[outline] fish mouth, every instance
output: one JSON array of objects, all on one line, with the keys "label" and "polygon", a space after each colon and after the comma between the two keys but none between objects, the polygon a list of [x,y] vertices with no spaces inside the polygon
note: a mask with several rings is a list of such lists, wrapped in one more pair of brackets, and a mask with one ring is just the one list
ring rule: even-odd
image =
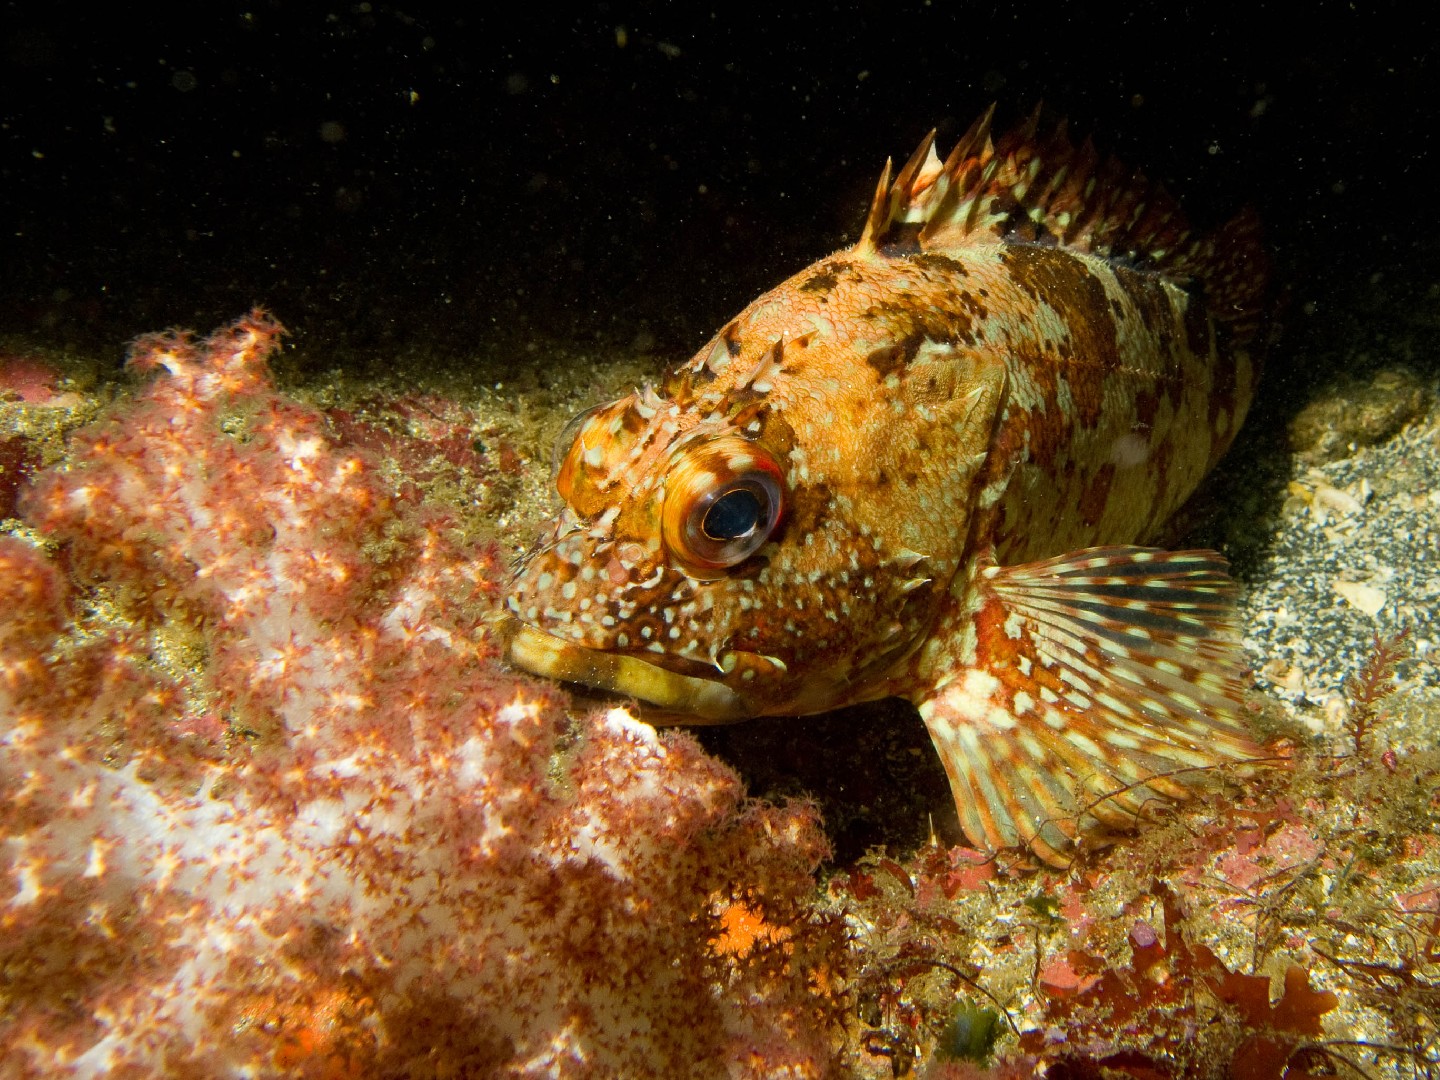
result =
[{"label": "fish mouth", "polygon": [[538,675],[598,688],[638,699],[661,710],[685,715],[683,721],[691,723],[729,723],[755,715],[738,694],[722,683],[677,673],[631,655],[609,653],[574,644],[524,624],[510,638],[507,655],[510,663]]}]

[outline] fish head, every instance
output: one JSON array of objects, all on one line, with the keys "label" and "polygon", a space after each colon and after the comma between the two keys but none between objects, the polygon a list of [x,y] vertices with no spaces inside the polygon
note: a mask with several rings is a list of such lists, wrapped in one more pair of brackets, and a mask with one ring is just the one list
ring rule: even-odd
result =
[{"label": "fish head", "polygon": [[[533,672],[626,694],[681,722],[724,722],[753,716],[807,714],[886,694],[885,674],[922,641],[957,565],[970,473],[959,475],[960,463],[982,459],[991,424],[956,419],[956,407],[976,411],[973,392],[902,416],[903,385],[860,360],[854,378],[831,374],[857,368],[853,341],[780,331],[753,348],[721,337],[656,389],[647,388],[576,417],[557,445],[555,479],[565,505],[549,532],[518,567],[507,604],[515,622],[508,652],[514,663]],[[921,413],[938,435],[928,443],[894,420],[920,422]],[[987,407],[994,407],[994,381],[985,384]]]}]

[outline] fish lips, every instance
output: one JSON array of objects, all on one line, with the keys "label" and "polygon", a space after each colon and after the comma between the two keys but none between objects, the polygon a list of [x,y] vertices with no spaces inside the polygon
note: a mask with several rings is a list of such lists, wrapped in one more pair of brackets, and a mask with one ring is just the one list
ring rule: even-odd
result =
[{"label": "fish lips", "polygon": [[511,664],[538,675],[589,686],[632,697],[664,713],[675,722],[695,724],[728,723],[752,717],[758,712],[739,694],[719,681],[680,674],[630,654],[609,652],[588,648],[555,636],[528,625],[516,624],[508,642],[507,657]]}]

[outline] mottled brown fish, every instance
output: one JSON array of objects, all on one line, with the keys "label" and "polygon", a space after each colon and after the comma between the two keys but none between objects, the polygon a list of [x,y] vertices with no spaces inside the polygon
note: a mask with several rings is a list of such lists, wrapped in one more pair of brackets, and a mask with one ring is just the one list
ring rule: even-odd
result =
[{"label": "mottled brown fish", "polygon": [[557,448],[557,485],[566,505],[548,537],[526,556],[513,581],[511,660],[530,671],[632,695],[677,722],[721,722],[762,715],[802,715],[897,694],[916,703],[947,771],[963,829],[972,842],[992,848],[1027,845],[1048,862],[1065,864],[1081,831],[1126,824],[1154,797],[1181,798],[1198,770],[1260,754],[1238,720],[1243,678],[1230,579],[1219,554],[1128,546],[1152,536],[1229,446],[1251,402],[1266,266],[1253,217],[1244,214],[1211,238],[1192,236],[1176,204],[1155,186],[1058,132],[1038,137],[1036,121],[993,141],[987,113],[941,163],[928,137],[894,179],[887,164],[859,241],[761,295],[657,390],[648,388],[577,417]]}]

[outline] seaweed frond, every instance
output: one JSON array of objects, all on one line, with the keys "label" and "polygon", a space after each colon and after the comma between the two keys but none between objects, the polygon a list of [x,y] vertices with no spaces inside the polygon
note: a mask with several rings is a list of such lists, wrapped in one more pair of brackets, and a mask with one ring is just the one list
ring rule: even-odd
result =
[{"label": "seaweed frond", "polygon": [[1379,705],[1396,690],[1394,678],[1398,665],[1412,655],[1409,627],[1404,627],[1388,637],[1375,632],[1371,652],[1359,670],[1346,681],[1345,691],[1350,707],[1349,727],[1353,740],[1354,753],[1357,758],[1364,755],[1366,741],[1379,717]]}]

